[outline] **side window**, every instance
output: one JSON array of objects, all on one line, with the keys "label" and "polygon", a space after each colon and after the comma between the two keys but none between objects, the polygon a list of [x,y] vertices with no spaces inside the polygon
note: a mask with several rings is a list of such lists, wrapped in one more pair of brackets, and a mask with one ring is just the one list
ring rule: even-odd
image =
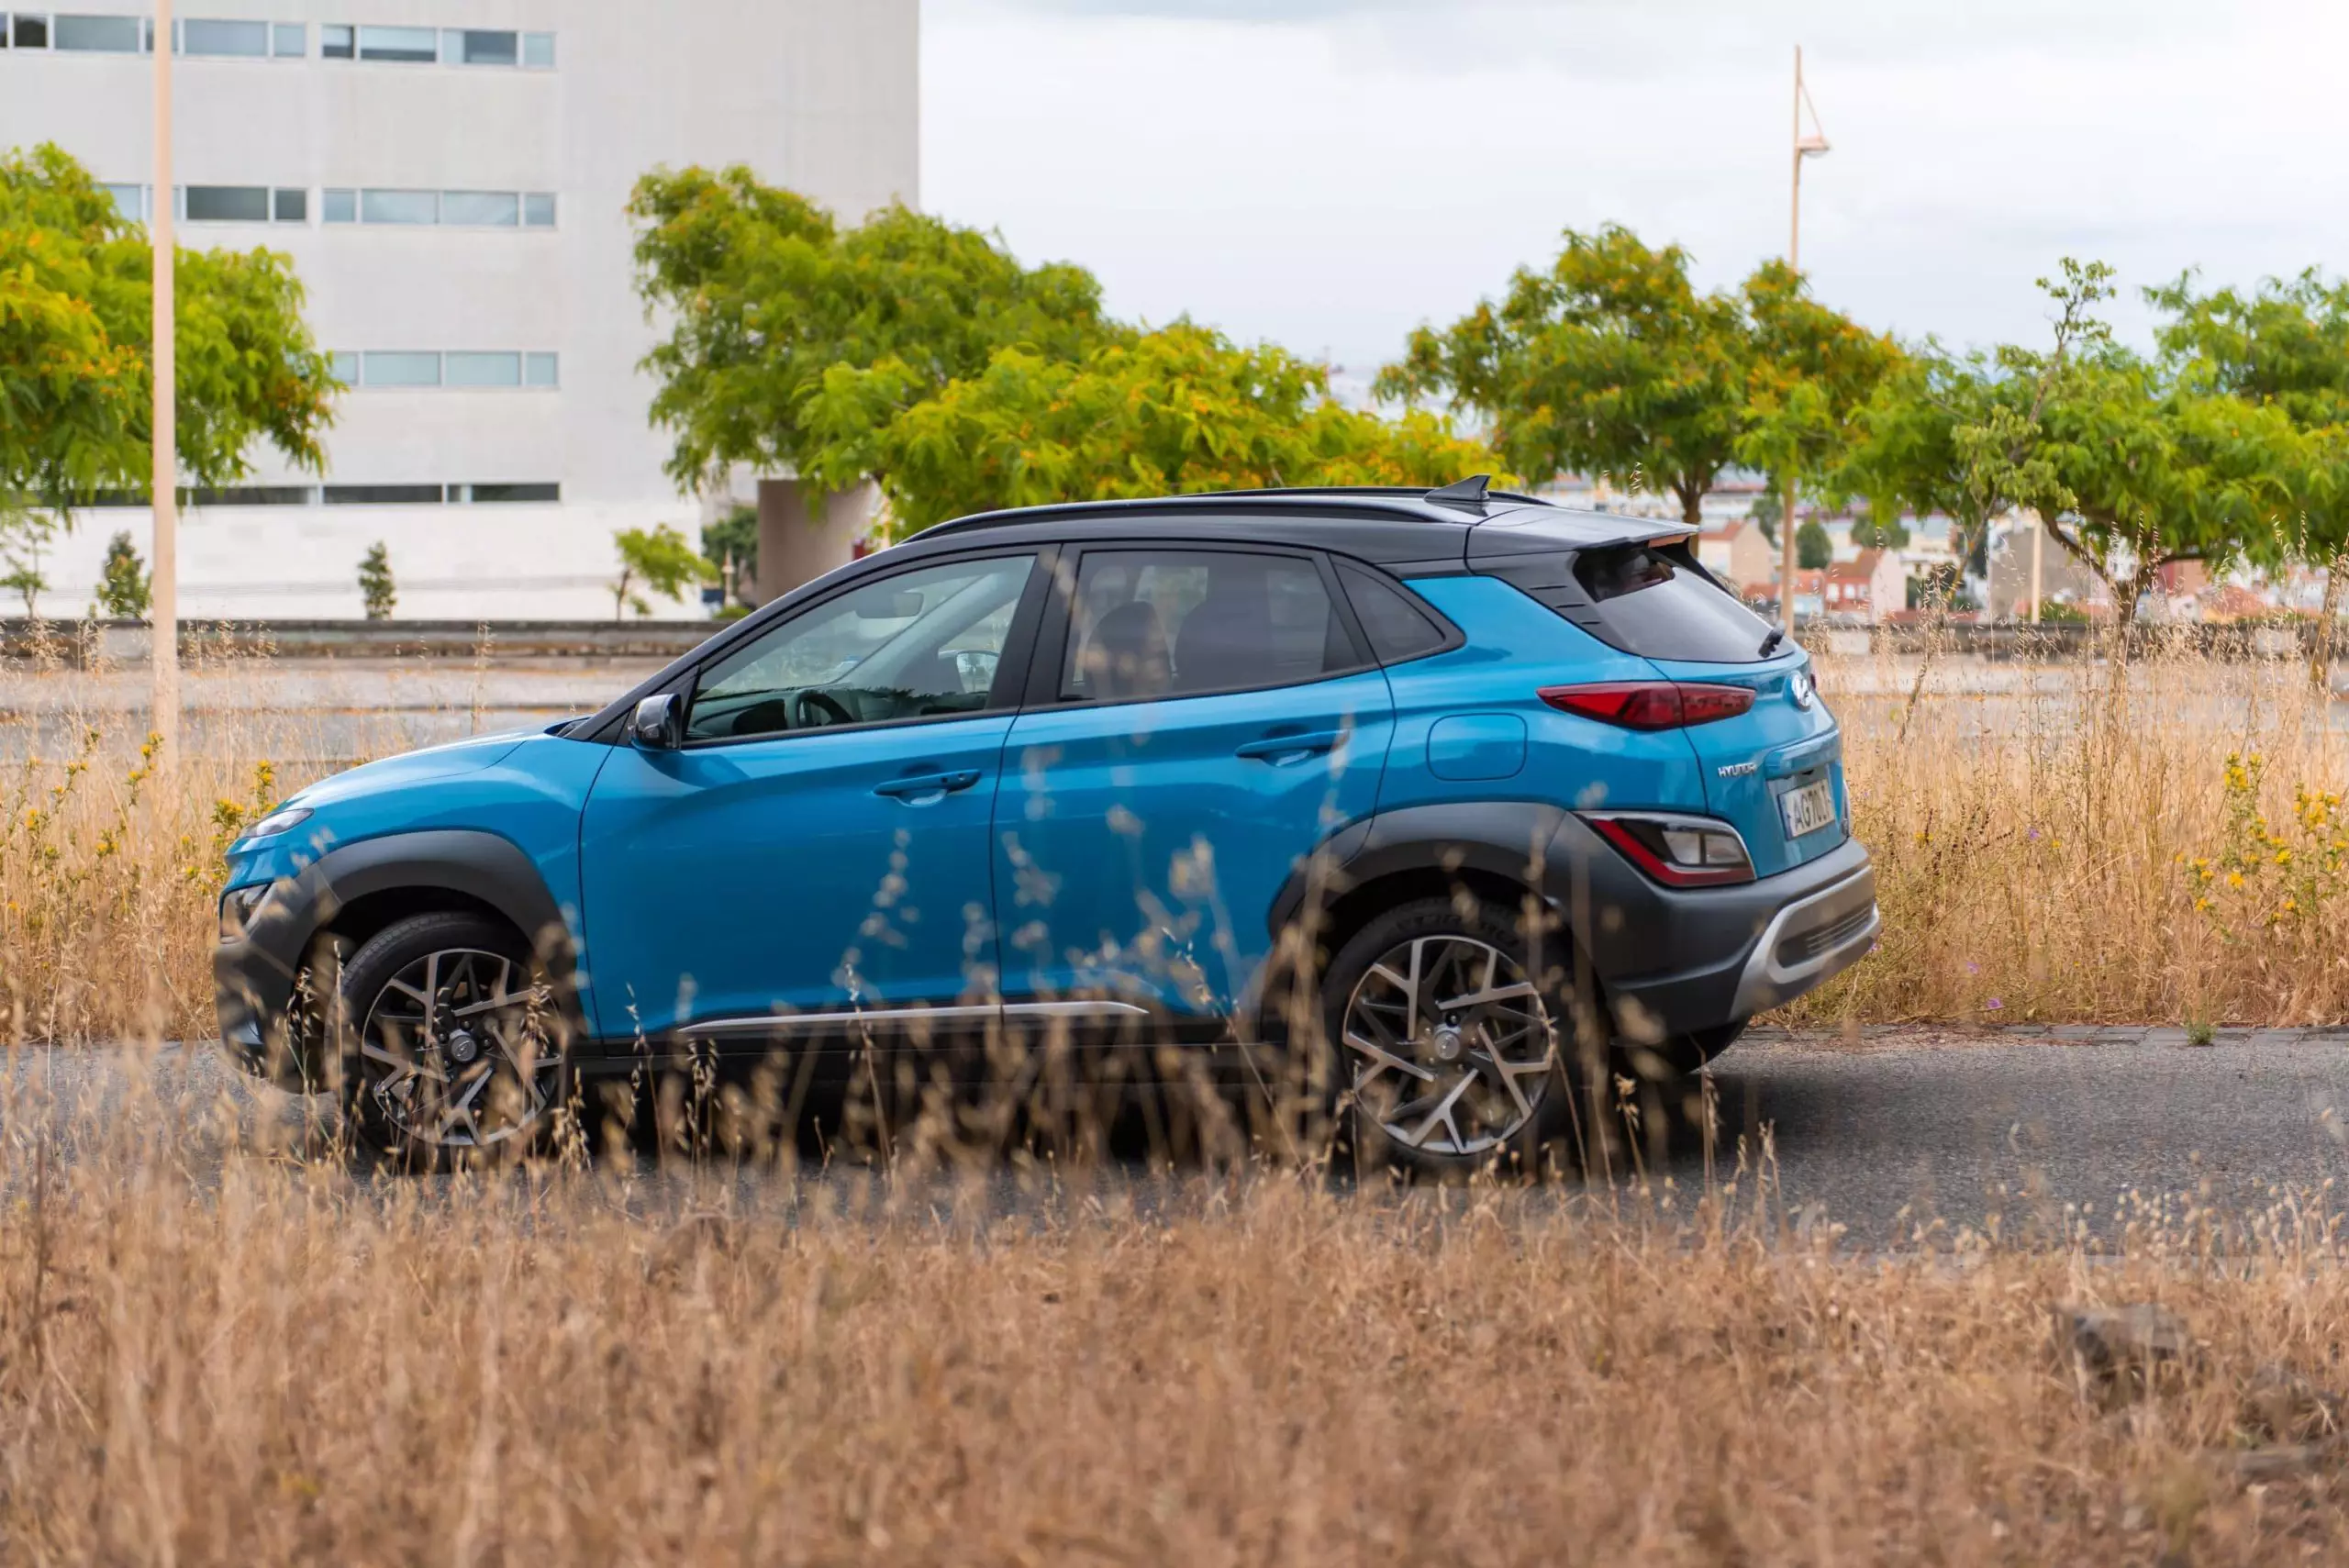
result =
[{"label": "side window", "polygon": [[794,616],[702,671],[687,720],[686,740],[709,740],[984,711],[1034,557],[1023,554],[937,564],[894,573]]},{"label": "side window", "polygon": [[1304,558],[1238,551],[1117,550],[1086,551],[1081,559],[1059,692],[1062,701],[1120,701],[1308,682],[1362,664],[1314,561]]},{"label": "side window", "polygon": [[1391,665],[1421,657],[1442,649],[1448,636],[1410,595],[1382,574],[1342,561],[1338,569],[1353,609],[1380,662]]}]

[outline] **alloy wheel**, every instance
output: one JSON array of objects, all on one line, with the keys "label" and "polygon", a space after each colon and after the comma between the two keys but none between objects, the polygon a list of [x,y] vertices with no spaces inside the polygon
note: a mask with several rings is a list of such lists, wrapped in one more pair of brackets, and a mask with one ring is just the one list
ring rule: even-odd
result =
[{"label": "alloy wheel", "polygon": [[529,980],[523,965],[499,954],[471,948],[431,951],[406,965],[385,983],[372,1004],[359,1036],[362,1091],[379,1118],[416,1144],[448,1150],[487,1150],[528,1136],[540,1126],[560,1092],[561,1060],[548,1035],[548,987]]},{"label": "alloy wheel", "polygon": [[1490,1151],[1520,1131],[1534,1117],[1550,1087],[1555,1054],[1554,1031],[1542,996],[1515,959],[1487,942],[1465,936],[1428,936],[1398,943],[1371,965],[1353,989],[1343,1016],[1342,1042],[1353,1066],[1352,1087],[1355,1101],[1397,1145],[1427,1154],[1471,1156]]}]

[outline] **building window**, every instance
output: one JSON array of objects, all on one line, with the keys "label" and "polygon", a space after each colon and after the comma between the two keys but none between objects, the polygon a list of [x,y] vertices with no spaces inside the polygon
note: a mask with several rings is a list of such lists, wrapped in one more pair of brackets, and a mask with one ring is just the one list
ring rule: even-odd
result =
[{"label": "building window", "polygon": [[60,50],[136,54],[142,50],[142,25],[140,17],[126,16],[81,16],[59,15],[53,18],[52,47]]},{"label": "building window", "polygon": [[510,30],[322,24],[320,54],[323,59],[551,70],[555,64],[555,35],[548,32],[523,33]]},{"label": "building window", "polygon": [[559,503],[561,498],[561,485],[553,483],[487,484],[451,487],[463,492],[462,499],[473,504]]},{"label": "building window", "polygon": [[191,18],[179,25],[179,50],[189,57],[267,58],[271,51],[271,24],[259,21],[233,20],[206,20]]},{"label": "building window", "polygon": [[429,191],[366,190],[360,194],[360,220],[368,224],[431,225],[439,222],[439,194]]},{"label": "building window", "polygon": [[357,28],[358,59],[365,61],[407,63],[433,63],[439,60],[439,37],[435,28],[406,27],[362,26]]},{"label": "building window", "polygon": [[442,384],[441,357],[438,352],[414,351],[367,351],[362,355],[362,372],[360,385],[371,388],[411,388],[438,387]]},{"label": "building window", "polygon": [[181,194],[184,218],[191,223],[217,222],[266,222],[270,218],[271,195],[268,187],[190,185]]},{"label": "building window", "polygon": [[305,59],[307,55],[306,23],[272,24],[273,54],[279,59]]},{"label": "building window", "polygon": [[[195,185],[177,189],[174,211],[181,219],[194,223],[220,222],[261,222],[306,223],[306,191],[301,188]],[[117,206],[124,205],[124,192],[142,187],[107,187],[117,194]]]},{"label": "building window", "polygon": [[331,374],[343,385],[369,389],[445,388],[469,390],[526,388],[550,391],[559,386],[558,355],[551,352],[522,352],[504,350],[375,350],[361,351],[342,350],[330,353]]},{"label": "building window", "polygon": [[352,223],[504,228],[552,228],[557,202],[552,193],[454,191],[446,192],[329,188],[323,193],[322,219],[328,224]]},{"label": "building window", "polygon": [[100,187],[113,199],[119,215],[128,221],[138,222],[145,221],[145,187],[138,183],[107,183]]},{"label": "building window", "polygon": [[519,217],[519,195],[516,193],[452,191],[441,193],[441,222],[451,226],[517,227]]},{"label": "building window", "polygon": [[325,505],[439,505],[444,501],[444,487],[438,484],[328,484],[323,487]]},{"label": "building window", "polygon": [[446,384],[454,387],[518,387],[522,382],[521,355],[514,352],[452,351],[444,356]]},{"label": "building window", "polygon": [[40,50],[49,48],[49,21],[47,16],[30,16],[19,14],[13,17],[10,32],[13,48]]},{"label": "building window", "polygon": [[519,63],[518,36],[516,32],[449,29],[442,34],[442,59],[451,63],[512,67]]}]

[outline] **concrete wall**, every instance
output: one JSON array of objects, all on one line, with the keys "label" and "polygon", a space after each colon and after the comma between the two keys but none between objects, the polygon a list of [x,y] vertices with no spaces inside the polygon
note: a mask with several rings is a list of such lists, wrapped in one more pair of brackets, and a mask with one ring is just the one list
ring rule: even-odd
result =
[{"label": "concrete wall", "polygon": [[755,597],[762,604],[854,559],[856,546],[871,528],[879,497],[877,488],[869,484],[822,498],[821,507],[811,514],[809,492],[796,480],[763,480],[758,483],[759,563]]},{"label": "concrete wall", "polygon": [[[559,354],[559,390],[351,390],[327,442],[332,484],[560,484],[559,505],[211,508],[191,519],[184,545],[184,613],[241,616],[354,614],[356,562],[378,538],[390,544],[406,614],[556,617],[608,613],[613,529],[664,521],[696,529],[704,513],[662,474],[666,441],[646,420],[653,384],[635,367],[655,338],[632,286],[631,234],[623,208],[633,181],[654,166],[741,163],[852,218],[894,200],[918,202],[918,0],[378,0],[357,13],[333,0],[183,0],[181,15],[306,23],[306,59],[182,59],[174,64],[178,183],[303,188],[306,222],[183,224],[183,246],[276,249],[294,259],[318,344],[327,350],[531,350]],[[150,183],[150,61],[141,56],[0,50],[0,147],[55,140],[106,183]],[[320,59],[321,23],[551,31],[556,42],[551,70]],[[324,189],[554,192],[558,220],[551,229],[326,225]],[[77,610],[95,582],[107,535],[127,527],[144,550],[145,515],[95,513],[81,520],[47,573]],[[261,452],[252,484],[317,483]],[[141,10],[120,0],[73,0],[72,13]]]}]

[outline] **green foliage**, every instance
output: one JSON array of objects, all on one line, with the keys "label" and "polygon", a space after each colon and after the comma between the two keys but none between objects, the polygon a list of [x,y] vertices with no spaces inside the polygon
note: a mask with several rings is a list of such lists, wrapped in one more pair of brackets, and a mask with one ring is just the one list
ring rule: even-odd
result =
[{"label": "green foliage", "polygon": [[651,529],[631,528],[615,531],[614,539],[622,568],[614,584],[616,619],[620,619],[630,607],[640,616],[650,616],[652,607],[637,589],[640,585],[663,597],[676,598],[688,587],[707,579],[709,565],[675,527],[660,524]]},{"label": "green foliage", "polygon": [[390,619],[396,603],[396,588],[386,543],[379,540],[370,548],[362,559],[358,571],[358,584],[362,596],[365,618],[372,620]]},{"label": "green foliage", "polygon": [[1749,517],[1759,528],[1765,540],[1775,547],[1777,541],[1776,527],[1783,510],[1783,498],[1776,488],[1765,487],[1756,497],[1750,509]]},{"label": "green foliage", "polygon": [[673,327],[644,364],[661,382],[652,415],[675,439],[668,471],[685,486],[737,462],[791,471],[819,492],[878,480],[898,528],[916,528],[974,510],[1036,502],[1264,484],[1443,483],[1500,467],[1489,450],[1424,413],[1392,421],[1346,409],[1330,397],[1325,372],[1270,347],[1242,348],[1186,321],[1152,332],[1105,317],[1096,280],[1075,266],[1020,267],[996,238],[896,207],[844,231],[819,207],[737,169],[648,175],[632,197],[640,293]]},{"label": "green foliage", "polygon": [[1831,539],[1823,525],[1815,518],[1805,521],[1797,528],[1796,540],[1798,568],[1806,571],[1822,571],[1831,563],[1833,555]]},{"label": "green foliage", "polygon": [[1653,250],[1623,228],[1609,226],[1592,233],[1565,230],[1564,249],[1547,270],[1519,269],[1498,306],[1487,301],[1447,328],[1415,330],[1402,361],[1381,372],[1377,390],[1387,398],[1445,396],[1455,410],[1477,410],[1490,421],[1493,443],[1509,466],[1538,480],[1568,469],[1608,474],[1629,489],[1651,488],[1675,495],[1691,528],[1700,526],[1699,503],[1734,451],[1744,420],[1752,349],[1744,304],[1736,295],[1698,295],[1688,275],[1688,254],[1676,245]]},{"label": "green foliage", "polygon": [[[651,413],[674,439],[668,472],[685,488],[737,462],[793,472],[824,488],[845,489],[874,470],[865,445],[894,416],[960,378],[982,373],[998,349],[1020,345],[1050,358],[1072,359],[1122,332],[1101,315],[1097,283],[1075,266],[1021,267],[996,237],[894,206],[843,231],[828,212],[796,194],[761,184],[747,169],[659,171],[640,179],[628,207],[639,228],[635,252],[640,294],[670,330],[643,363],[661,383]],[[852,386],[827,384],[836,366],[863,373]]]},{"label": "green foliage", "polygon": [[1865,518],[1855,520],[1851,528],[1850,536],[1854,546],[1863,550],[1877,548],[1898,550],[1907,548],[1910,541],[1910,530],[1896,517],[1894,521],[1880,523]]},{"label": "green foliage", "polygon": [[1056,360],[1024,350],[1003,350],[979,377],[957,383],[896,418],[879,432],[874,462],[898,519],[914,529],[973,511],[1066,499],[1095,499],[1259,486],[1339,484],[1438,484],[1497,467],[1488,449],[1453,434],[1447,423],[1421,412],[1391,422],[1344,408],[1328,397],[1325,372],[1272,347],[1239,348],[1208,328],[1181,324],[1097,349],[1080,361]]},{"label": "green foliage", "polygon": [[758,513],[755,506],[744,505],[731,507],[724,516],[704,526],[700,534],[700,550],[717,578],[721,579],[729,560],[734,567],[733,582],[738,594],[746,585],[756,581],[759,539]]},{"label": "green foliage", "polygon": [[95,595],[96,606],[110,617],[120,619],[144,619],[151,606],[151,581],[128,531],[118,531],[110,539]]},{"label": "green foliage", "polygon": [[[0,156],[0,486],[61,516],[101,489],[145,490],[151,477],[151,257],[143,228],[122,219],[110,197],[64,152],[48,145]],[[331,379],[301,315],[303,293],[285,258],[258,250],[244,253],[181,250],[176,262],[176,445],[183,472],[199,485],[228,484],[249,474],[249,450],[264,439],[301,468],[322,469],[321,434],[330,420]]]}]

